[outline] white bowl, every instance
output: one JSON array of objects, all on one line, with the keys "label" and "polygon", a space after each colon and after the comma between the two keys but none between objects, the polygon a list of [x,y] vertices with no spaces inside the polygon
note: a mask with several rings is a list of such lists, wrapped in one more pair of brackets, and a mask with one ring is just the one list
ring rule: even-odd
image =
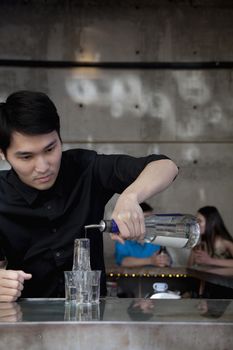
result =
[{"label": "white bowl", "polygon": [[156,293],[151,296],[150,299],[180,299],[181,297],[180,295],[173,293],[169,292],[165,293],[161,292],[163,293]]}]

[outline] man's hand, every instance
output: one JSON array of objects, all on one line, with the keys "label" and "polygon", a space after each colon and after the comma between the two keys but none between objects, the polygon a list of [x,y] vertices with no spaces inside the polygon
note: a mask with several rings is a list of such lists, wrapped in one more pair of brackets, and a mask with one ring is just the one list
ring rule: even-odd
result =
[{"label": "man's hand", "polygon": [[17,300],[21,295],[21,291],[23,290],[24,286],[24,281],[27,280],[31,279],[32,275],[28,274],[23,271],[8,270],[0,269],[0,302],[11,302]]},{"label": "man's hand", "polygon": [[112,239],[117,240],[123,243],[123,240],[127,239],[138,240],[140,241],[144,239],[145,231],[145,225],[143,212],[141,208],[134,195],[130,194],[123,194],[118,197],[118,199],[113,212],[112,217],[118,226],[119,230],[119,235],[112,235]]}]

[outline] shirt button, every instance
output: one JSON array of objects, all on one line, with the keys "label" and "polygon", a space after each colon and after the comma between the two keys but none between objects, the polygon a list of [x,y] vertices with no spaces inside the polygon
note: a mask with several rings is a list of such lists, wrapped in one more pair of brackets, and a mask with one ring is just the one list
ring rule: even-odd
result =
[{"label": "shirt button", "polygon": [[49,211],[51,209],[51,205],[48,205],[47,208]]},{"label": "shirt button", "polygon": [[61,253],[59,251],[55,253],[56,257],[60,257],[61,255]]},{"label": "shirt button", "polygon": [[52,232],[55,233],[57,232],[57,229],[56,228],[52,228]]}]

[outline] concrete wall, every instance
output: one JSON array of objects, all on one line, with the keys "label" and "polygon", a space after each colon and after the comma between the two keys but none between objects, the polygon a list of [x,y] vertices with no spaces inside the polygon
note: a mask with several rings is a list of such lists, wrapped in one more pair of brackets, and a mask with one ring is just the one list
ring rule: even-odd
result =
[{"label": "concrete wall", "polygon": [[[107,153],[121,152],[139,156],[153,152],[164,153],[174,159],[180,167],[180,175],[169,189],[150,200],[156,212],[186,212],[195,213],[199,207],[207,204],[218,206],[228,228],[232,233],[233,156],[233,5],[232,1],[221,0],[107,1],[0,1],[0,100],[4,100],[9,93],[19,89],[32,89],[45,91],[54,100],[61,116],[64,147],[84,147]],[[108,236],[105,241],[106,257],[107,262],[113,259],[113,245]],[[173,251],[177,264],[183,264],[189,252]],[[108,206],[106,216],[110,215],[114,200]],[[7,165],[0,161],[1,169]]]}]

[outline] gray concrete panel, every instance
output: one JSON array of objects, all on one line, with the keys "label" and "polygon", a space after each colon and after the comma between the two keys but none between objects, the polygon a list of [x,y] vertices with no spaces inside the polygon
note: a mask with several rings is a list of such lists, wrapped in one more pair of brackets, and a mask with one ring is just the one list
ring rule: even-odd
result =
[{"label": "gray concrete panel", "polygon": [[186,0],[164,1],[60,1],[1,1],[1,10],[0,33],[0,58],[47,60],[89,61],[93,62],[106,61],[192,61],[203,61],[233,60],[233,28],[232,24],[233,10],[231,1],[191,1]]},{"label": "gray concrete panel", "polygon": [[27,89],[40,90],[48,93],[57,106],[61,117],[62,135],[65,142],[87,141],[110,142],[126,142],[144,141],[148,142],[191,141],[225,141],[233,141],[233,97],[232,70],[211,70],[207,71],[195,70],[128,70],[72,69],[0,68],[0,99],[4,100],[8,94],[16,90]]}]

